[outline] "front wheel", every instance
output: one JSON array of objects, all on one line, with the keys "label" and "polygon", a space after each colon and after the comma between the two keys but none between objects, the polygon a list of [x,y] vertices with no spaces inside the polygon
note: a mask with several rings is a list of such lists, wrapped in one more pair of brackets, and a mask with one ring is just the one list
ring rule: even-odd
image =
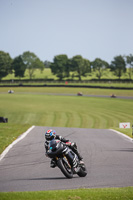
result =
[{"label": "front wheel", "polygon": [[83,163],[80,167],[80,169],[78,173],[77,172],[78,176],[83,177],[85,177],[87,174],[87,170],[85,165]]},{"label": "front wheel", "polygon": [[73,178],[73,173],[71,169],[67,164],[67,162],[66,162],[62,159],[58,159],[57,164],[57,165],[65,176],[68,178]]}]

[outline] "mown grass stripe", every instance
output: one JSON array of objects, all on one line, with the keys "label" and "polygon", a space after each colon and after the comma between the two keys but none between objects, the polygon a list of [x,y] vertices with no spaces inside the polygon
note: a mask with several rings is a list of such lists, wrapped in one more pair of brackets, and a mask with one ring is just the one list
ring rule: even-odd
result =
[{"label": "mown grass stripe", "polygon": [[[88,128],[107,128],[118,127],[119,122],[123,122],[127,120],[131,122],[133,121],[132,116],[132,112],[133,102],[129,100],[123,101],[125,100],[118,99],[94,98],[78,97],[68,96],[62,97],[64,96],[54,96],[42,95],[20,95],[14,94],[9,95],[1,94],[0,103],[0,112],[3,116],[8,118],[10,123],[26,124],[46,126],[58,126]],[[126,107],[124,105],[126,101]]]},{"label": "mown grass stripe", "polygon": [[[128,114],[130,115],[126,114],[121,114],[123,113],[116,111],[118,112],[115,111],[113,111],[109,113],[109,117],[110,115],[113,119],[113,123],[114,123],[113,127],[118,127],[120,122],[127,122],[128,121],[132,123],[133,122],[133,118],[132,115]],[[107,114],[108,113],[104,110],[103,112]]]},{"label": "mown grass stripe", "polygon": [[80,128],[88,127],[92,127],[91,126],[93,122],[93,119],[88,115],[90,114],[83,112],[85,113],[80,113],[81,120],[82,122]]},{"label": "mown grass stripe", "polygon": [[65,126],[66,127],[72,127],[73,121],[73,116],[71,112],[66,112],[67,120]]}]

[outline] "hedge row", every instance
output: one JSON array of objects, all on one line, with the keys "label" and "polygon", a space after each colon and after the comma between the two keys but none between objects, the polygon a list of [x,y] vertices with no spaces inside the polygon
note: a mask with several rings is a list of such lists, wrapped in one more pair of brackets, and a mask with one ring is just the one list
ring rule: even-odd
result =
[{"label": "hedge row", "polygon": [[0,85],[0,87],[66,87],[81,88],[92,88],[107,89],[122,89],[129,90],[133,90],[133,87],[122,87],[108,86],[96,86],[82,85],[59,85],[53,84],[55,85],[46,85],[48,84],[40,85],[27,85],[20,84],[16,85]]},{"label": "hedge row", "polygon": [[133,79],[99,79],[83,80],[79,81],[79,80],[68,79],[60,81],[59,80],[49,79],[23,79],[25,80],[16,79],[14,80],[12,79],[8,80],[1,80],[0,83],[18,83],[22,82],[20,83],[29,82],[45,82],[45,81],[57,83],[58,82],[62,83],[66,81],[77,83],[82,83],[97,82],[117,82],[121,83],[119,82],[123,83],[127,82],[128,84],[129,82],[133,83]]}]

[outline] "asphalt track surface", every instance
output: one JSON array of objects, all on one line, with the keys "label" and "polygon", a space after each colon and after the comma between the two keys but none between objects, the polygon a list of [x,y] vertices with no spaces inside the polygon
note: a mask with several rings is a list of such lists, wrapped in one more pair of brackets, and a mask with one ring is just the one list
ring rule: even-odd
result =
[{"label": "asphalt track surface", "polygon": [[82,155],[88,171],[88,175],[86,177],[82,178],[75,175],[73,179],[68,179],[64,177],[64,176],[58,168],[50,168],[50,159],[45,157],[44,140],[44,132],[51,127],[36,127],[30,131],[26,137],[13,146],[13,147],[0,162],[0,191],[31,191],[54,190],[66,189],[87,188],[119,187],[133,186],[133,142],[130,140],[118,134],[113,131],[104,129],[88,129],[74,128],[52,127],[59,134],[77,143],[79,151]]},{"label": "asphalt track surface", "polygon": [[[80,95],[75,94],[71,94],[59,93],[42,93],[36,92],[38,93],[34,92],[15,92],[15,94],[30,94],[37,95],[35,94],[42,95],[49,95],[53,96],[51,95],[58,96],[80,96]],[[108,98],[112,98],[111,96],[107,95],[82,95],[82,96],[87,97],[97,97]],[[117,97],[113,97],[113,98],[124,99],[133,99],[133,96],[115,96]],[[7,94],[7,92],[0,92],[0,94]]]}]

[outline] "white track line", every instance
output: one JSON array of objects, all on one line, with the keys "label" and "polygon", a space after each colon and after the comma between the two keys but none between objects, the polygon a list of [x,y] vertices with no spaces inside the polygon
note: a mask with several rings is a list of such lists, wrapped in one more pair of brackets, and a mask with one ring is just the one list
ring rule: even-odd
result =
[{"label": "white track line", "polygon": [[108,129],[112,131],[113,131],[122,136],[128,139],[133,142],[133,138],[130,137],[120,132],[113,129]]},{"label": "white track line", "polygon": [[0,162],[2,160],[11,148],[21,140],[25,138],[27,135],[35,126],[30,127],[26,132],[25,132],[21,135],[19,136],[21,137],[19,137],[14,141],[4,150],[0,156]]}]

